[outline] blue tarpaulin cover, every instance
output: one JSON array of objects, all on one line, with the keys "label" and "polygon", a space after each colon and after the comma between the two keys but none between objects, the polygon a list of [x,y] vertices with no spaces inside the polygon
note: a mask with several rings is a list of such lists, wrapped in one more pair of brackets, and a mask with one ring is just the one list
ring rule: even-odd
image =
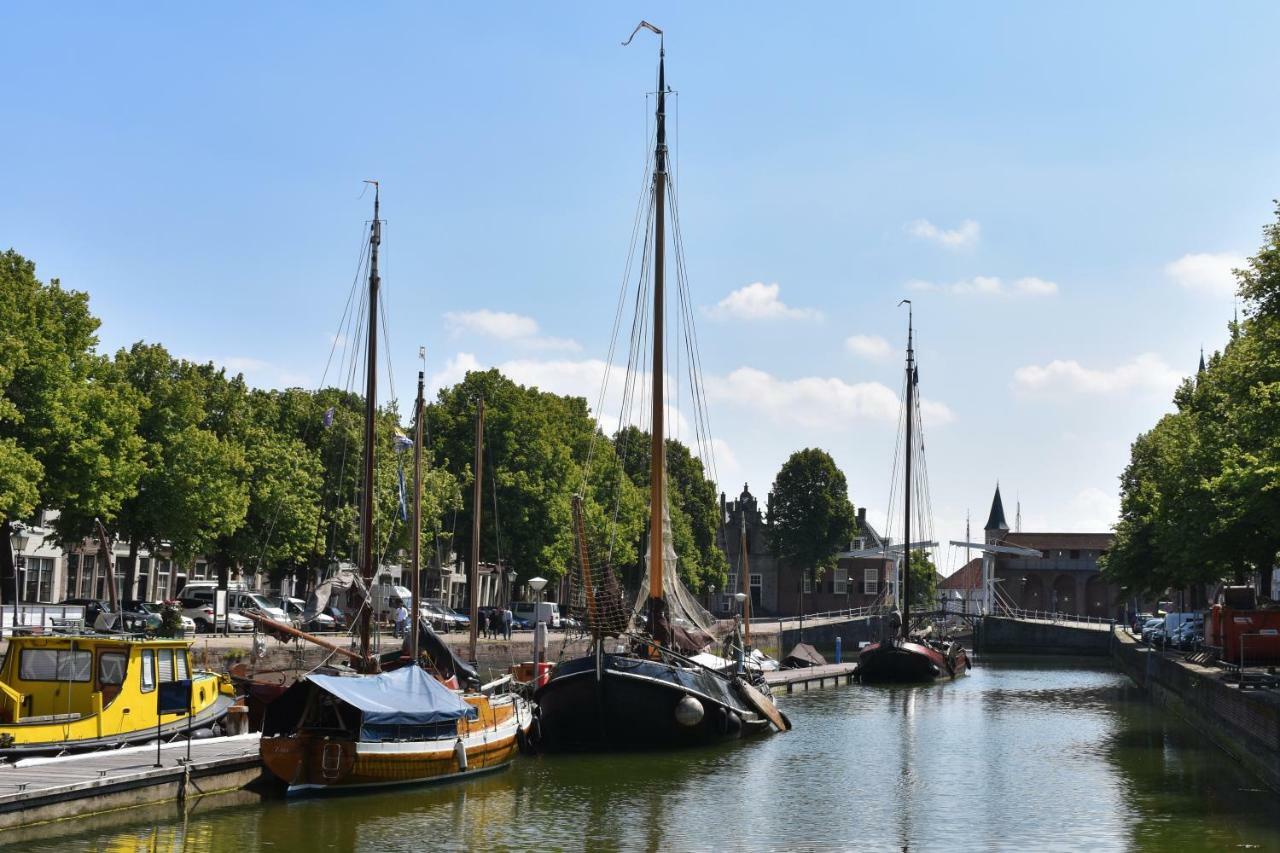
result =
[{"label": "blue tarpaulin cover", "polygon": [[355,677],[312,675],[307,678],[315,685],[361,711],[363,724],[384,725],[423,725],[457,720],[464,717],[476,718],[477,710],[418,666],[406,666],[389,672]]}]

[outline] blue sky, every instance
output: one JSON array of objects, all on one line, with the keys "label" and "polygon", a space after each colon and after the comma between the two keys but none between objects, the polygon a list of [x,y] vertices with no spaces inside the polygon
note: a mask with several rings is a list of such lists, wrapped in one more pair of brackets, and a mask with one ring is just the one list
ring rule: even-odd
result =
[{"label": "blue sky", "polygon": [[915,299],[934,511],[940,537],[960,537],[967,508],[980,526],[998,477],[1010,512],[1020,496],[1026,529],[1097,529],[1110,523],[1129,442],[1166,410],[1172,385],[1224,339],[1233,306],[1227,268],[1255,249],[1278,188],[1280,113],[1275,104],[1277,7],[1272,4],[983,4],[807,5],[780,15],[776,5],[714,4],[325,4],[182,8],[29,5],[0,12],[9,127],[0,136],[0,242],[36,260],[40,274],[90,292],[106,349],[154,339],[180,355],[228,364],[263,386],[318,382],[351,282],[369,202],[359,181],[377,177],[384,185],[384,269],[399,396],[408,398],[419,344],[437,385],[469,365],[503,365],[519,379],[594,399],[642,172],[656,51],[652,38],[618,46],[642,16],[666,29],[682,220],[723,486],[732,496],[746,480],[761,497],[787,454],[806,445],[828,448],[849,476],[852,499],[880,518],[886,509],[904,324],[897,300]]}]

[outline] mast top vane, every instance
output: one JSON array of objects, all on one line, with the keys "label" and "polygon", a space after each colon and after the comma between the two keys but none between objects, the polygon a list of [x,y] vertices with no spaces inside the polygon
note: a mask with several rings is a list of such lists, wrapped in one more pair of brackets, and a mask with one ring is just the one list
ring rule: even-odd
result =
[{"label": "mast top vane", "polygon": [[664,35],[661,29],[646,21],[642,20],[635,28],[629,37],[620,45],[624,46],[628,46],[641,29],[647,29],[659,36],[660,40],[660,51],[664,46]]}]

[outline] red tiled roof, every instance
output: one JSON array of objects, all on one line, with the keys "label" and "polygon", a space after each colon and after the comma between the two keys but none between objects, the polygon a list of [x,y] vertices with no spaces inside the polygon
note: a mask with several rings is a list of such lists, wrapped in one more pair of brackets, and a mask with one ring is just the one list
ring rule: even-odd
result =
[{"label": "red tiled roof", "polygon": [[982,576],[982,558],[974,558],[940,583],[939,588],[946,589],[967,590],[981,587]]},{"label": "red tiled roof", "polygon": [[1003,541],[1009,544],[1039,549],[1051,548],[1058,549],[1075,549],[1108,550],[1113,544],[1114,534],[1109,532],[1099,533],[1012,532],[1005,534]]}]

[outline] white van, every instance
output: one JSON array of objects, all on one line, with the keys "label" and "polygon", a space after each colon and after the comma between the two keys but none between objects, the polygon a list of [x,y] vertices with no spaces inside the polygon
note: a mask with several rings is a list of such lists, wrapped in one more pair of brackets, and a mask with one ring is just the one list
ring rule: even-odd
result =
[{"label": "white van", "polygon": [[516,602],[511,605],[513,614],[517,618],[535,624],[540,621],[545,623],[551,628],[561,628],[561,616],[557,602]]}]

